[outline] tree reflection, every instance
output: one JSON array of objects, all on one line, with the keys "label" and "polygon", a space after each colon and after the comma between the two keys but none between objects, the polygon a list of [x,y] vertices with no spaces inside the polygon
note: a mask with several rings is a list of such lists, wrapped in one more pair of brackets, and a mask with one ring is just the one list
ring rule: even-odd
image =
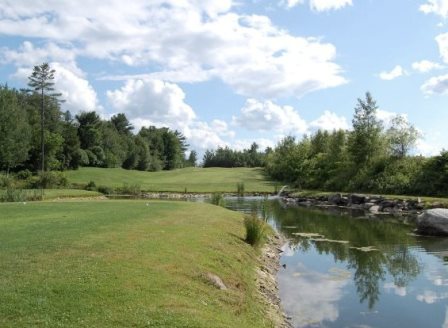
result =
[{"label": "tree reflection", "polygon": [[[291,240],[290,247],[305,251],[309,250],[312,246],[321,254],[331,254],[336,262],[347,262],[347,268],[354,272],[353,280],[361,303],[367,302],[368,307],[372,310],[380,296],[380,283],[385,280],[386,275],[389,274],[393,277],[395,285],[399,287],[405,287],[421,272],[421,265],[409,247],[413,237],[408,234],[411,228],[397,221],[382,218],[368,219],[356,219],[337,212],[330,213],[326,211],[313,210],[302,208],[285,208],[278,202],[272,202],[267,206],[263,207],[264,216],[274,218],[276,227]],[[348,241],[348,244],[320,241],[293,235],[298,232],[317,233],[330,240],[339,240]],[[366,252],[362,247],[372,246],[376,251]]]}]

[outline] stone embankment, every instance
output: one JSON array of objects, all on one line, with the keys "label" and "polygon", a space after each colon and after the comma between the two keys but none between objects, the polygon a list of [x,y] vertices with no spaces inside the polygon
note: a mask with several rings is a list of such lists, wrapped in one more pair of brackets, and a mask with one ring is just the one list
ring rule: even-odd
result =
[{"label": "stone embankment", "polygon": [[367,211],[373,214],[419,214],[424,208],[438,208],[443,207],[443,204],[436,203],[426,204],[419,198],[415,199],[397,198],[388,198],[381,196],[377,196],[358,194],[347,194],[335,193],[337,194],[313,196],[300,196],[288,195],[281,198],[288,204],[295,204],[303,206],[330,207],[337,207]]},{"label": "stone embankment", "polygon": [[275,234],[269,238],[261,252],[260,261],[260,265],[257,271],[257,277],[256,279],[259,292],[263,301],[267,307],[267,311],[266,315],[273,323],[275,328],[290,328],[293,326],[283,311],[281,305],[277,281],[276,277],[277,273],[280,268],[280,257],[282,252],[281,248],[286,242],[282,235]]}]

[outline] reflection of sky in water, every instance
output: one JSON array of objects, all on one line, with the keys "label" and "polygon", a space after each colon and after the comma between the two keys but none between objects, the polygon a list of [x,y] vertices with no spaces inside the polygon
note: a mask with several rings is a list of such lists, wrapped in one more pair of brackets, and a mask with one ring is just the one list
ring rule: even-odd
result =
[{"label": "reflection of sky in water", "polygon": [[335,268],[326,273],[322,273],[311,269],[302,263],[298,263],[294,266],[287,267],[286,271],[279,275],[279,283],[282,292],[281,294],[282,304],[287,313],[294,319],[294,324],[300,327],[324,321],[334,321],[338,318],[339,314],[337,303],[341,298],[343,293],[343,287],[347,284],[350,277],[350,273],[341,269],[337,270]]},{"label": "reflection of sky in water", "polygon": [[410,252],[422,263],[422,272],[412,279],[406,281],[406,285],[397,285],[395,277],[384,268],[385,274],[379,285],[379,295],[374,307],[370,309],[366,301],[361,303],[354,277],[355,271],[344,261],[335,260],[331,253],[319,253],[315,246],[306,249],[285,247],[281,262],[286,265],[286,269],[281,269],[278,275],[280,294],[285,312],[290,316],[295,327],[439,327],[448,328],[448,269],[439,258],[419,247],[410,248]]}]

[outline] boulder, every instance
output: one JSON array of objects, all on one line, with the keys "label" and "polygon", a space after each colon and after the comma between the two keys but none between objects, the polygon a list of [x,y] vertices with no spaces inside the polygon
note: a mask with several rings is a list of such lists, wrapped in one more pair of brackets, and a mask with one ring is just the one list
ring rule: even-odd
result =
[{"label": "boulder", "polygon": [[364,195],[356,194],[352,194],[348,197],[350,197],[350,203],[353,204],[364,204],[366,199],[366,196]]},{"label": "boulder", "polygon": [[425,210],[422,214],[418,216],[417,223],[417,229],[418,233],[426,235],[443,236],[448,236],[448,209],[437,208],[433,209]]},{"label": "boulder", "polygon": [[328,196],[328,202],[331,204],[335,205],[339,205],[341,203],[342,195],[340,193],[336,193],[338,194],[335,194]]}]

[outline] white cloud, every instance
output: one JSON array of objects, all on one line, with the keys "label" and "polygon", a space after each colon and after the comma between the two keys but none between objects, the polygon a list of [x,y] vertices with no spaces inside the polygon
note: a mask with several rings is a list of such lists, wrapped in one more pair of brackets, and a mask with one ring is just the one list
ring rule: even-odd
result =
[{"label": "white cloud", "polygon": [[310,0],[310,7],[314,10],[321,12],[321,11],[336,10],[340,9],[347,6],[351,6],[352,4],[352,0]]},{"label": "white cloud", "polygon": [[448,94],[448,74],[445,75],[433,77],[426,81],[421,87],[422,92],[427,95],[432,95],[436,94],[440,95],[444,95]]},{"label": "white cloud", "polygon": [[[240,151],[245,149],[249,149],[254,142],[259,146],[259,151],[263,151],[268,147],[274,148],[277,142],[273,139],[260,138],[256,138],[254,139],[241,139],[237,140],[232,143],[232,148]],[[282,256],[284,255],[283,253]]]},{"label": "white cloud", "polygon": [[426,14],[432,13],[440,16],[444,18],[448,18],[448,0],[427,0],[427,3],[421,5],[420,7],[420,11],[424,12]]},{"label": "white cloud", "polygon": [[278,276],[280,295],[282,299],[282,305],[285,310],[292,318],[292,322],[295,327],[303,327],[307,326],[311,323],[315,326],[320,326],[326,321],[334,322],[339,318],[338,302],[343,296],[343,290],[350,280],[350,272],[334,268],[327,273],[316,272],[299,262],[295,267],[282,272]]},{"label": "white cloud", "polygon": [[396,65],[390,72],[384,71],[379,74],[380,79],[385,80],[392,80],[402,76],[406,74],[406,73],[403,68],[399,65]]},{"label": "white cloud", "polygon": [[448,298],[448,293],[439,293],[429,290],[425,290],[422,294],[418,294],[416,298],[418,301],[423,302],[427,304],[432,304],[437,302]]},{"label": "white cloud", "polygon": [[[183,82],[196,82],[218,77],[238,93],[251,97],[273,98],[284,95],[295,95],[299,97],[313,91],[338,86],[347,82],[340,66],[335,63],[336,49],[332,44],[324,43],[317,39],[294,36],[273,24],[267,16],[237,14],[231,11],[234,6],[233,1],[165,0],[123,2],[119,0],[104,2],[98,0],[86,2],[81,6],[75,2],[44,0],[37,2],[29,0],[19,1],[5,0],[0,21],[0,29],[4,35],[41,38],[70,52],[71,56],[97,58],[120,62],[131,66],[148,65],[155,75],[151,78]],[[341,1],[332,1],[334,9],[340,6]],[[316,10],[324,7],[316,1]]]},{"label": "white cloud", "polygon": [[425,73],[429,72],[433,70],[443,69],[445,67],[444,66],[438,63],[433,62],[428,60],[421,60],[423,61],[415,62],[411,65],[413,69],[421,73]]},{"label": "white cloud", "polygon": [[446,34],[441,34],[436,37],[436,41],[438,44],[440,55],[446,64],[447,62],[448,64],[448,33],[444,33]]},{"label": "white cloud", "polygon": [[110,103],[114,109],[127,115],[132,119],[146,120],[147,123],[158,126],[167,126],[175,129],[179,129],[189,124],[194,120],[196,116],[193,110],[189,105],[185,103],[185,94],[181,88],[175,84],[170,83],[157,80],[128,80],[122,88],[111,91],[107,91],[107,96]]},{"label": "white cloud", "polygon": [[[376,112],[376,117],[383,122],[386,128],[390,125],[391,120],[398,115],[399,115],[398,113],[385,110],[381,109],[378,109]],[[407,116],[404,114],[403,116],[407,119]]]},{"label": "white cloud", "polygon": [[238,117],[233,117],[233,123],[249,130],[260,131],[280,131],[284,134],[288,134],[290,133],[294,135],[305,133],[307,130],[307,123],[300,117],[299,113],[290,106],[281,106],[276,104],[271,101],[259,101],[255,99],[248,99],[241,111],[241,115]]},{"label": "white cloud", "polygon": [[395,295],[401,296],[403,297],[407,295],[407,292],[406,287],[402,287],[398,286],[391,282],[384,284],[384,289],[389,292],[389,291],[393,291]]},{"label": "white cloud", "polygon": [[[311,9],[320,12],[332,10],[338,10],[347,6],[353,5],[351,0],[309,0],[309,5]],[[306,0],[284,0],[279,3],[283,6],[287,8],[291,8],[299,5],[304,3]]]},{"label": "white cloud", "polygon": [[[77,67],[73,68],[70,64],[68,66],[64,63],[53,62],[49,64],[51,68],[55,69],[54,82],[55,91],[62,94],[61,99],[66,101],[61,104],[62,111],[68,110],[72,113],[75,114],[81,111],[90,111],[94,110],[101,114],[103,111],[103,107],[99,104],[96,92],[88,80],[84,78],[84,73],[80,71]],[[12,77],[26,84],[32,72],[32,68],[28,67],[19,67]]]},{"label": "white cloud", "polygon": [[336,113],[332,112],[326,110],[319,118],[315,120],[310,123],[310,126],[315,128],[318,129],[330,131],[337,130],[341,129],[346,130],[350,128],[350,126],[348,123],[346,118],[342,116],[338,116]]},{"label": "white cloud", "polygon": [[55,86],[62,95],[61,98],[66,101],[61,106],[63,110],[68,110],[72,113],[77,113],[81,111],[90,111],[94,110],[100,113],[102,112],[103,108],[99,105],[97,95],[95,91],[88,81],[81,76],[60,64],[61,63],[53,63],[52,66],[56,71],[55,76]]}]

